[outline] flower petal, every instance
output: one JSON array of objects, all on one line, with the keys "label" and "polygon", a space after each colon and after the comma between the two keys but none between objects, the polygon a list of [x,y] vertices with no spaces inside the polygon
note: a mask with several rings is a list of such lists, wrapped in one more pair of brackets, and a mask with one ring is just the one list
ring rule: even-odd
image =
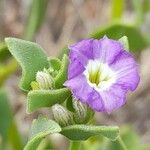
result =
[{"label": "flower petal", "polygon": [[85,56],[89,59],[92,59],[93,57],[93,39],[85,39],[87,40],[83,40],[69,47],[70,50],[74,51],[78,52],[77,51],[81,53],[81,54]]},{"label": "flower petal", "polygon": [[96,60],[97,59],[101,60],[102,63],[106,63],[109,64],[113,62],[113,61],[119,53],[123,50],[123,45],[119,42],[114,40],[108,39],[106,36],[102,39],[98,40],[94,40],[93,45],[93,56]]},{"label": "flower petal", "polygon": [[69,64],[68,71],[68,79],[74,78],[75,77],[82,73],[85,69],[83,65],[77,60],[75,60]]},{"label": "flower petal", "polygon": [[70,79],[74,77],[79,75],[80,74],[85,70],[84,65],[85,67],[88,61],[88,59],[92,58],[93,56],[92,44],[93,40],[91,39],[86,39],[88,40],[83,40],[80,42],[69,47],[70,51],[69,55],[70,61],[68,72],[68,79]]},{"label": "flower petal", "polygon": [[92,108],[97,111],[102,111],[104,110],[104,106],[101,98],[98,92],[91,87],[89,85],[86,80],[84,75],[79,75],[81,76],[78,76],[72,79],[68,80],[64,83],[64,85],[71,89],[72,92],[75,97],[84,103],[86,103]]},{"label": "flower petal", "polygon": [[127,94],[127,89],[124,88],[119,85],[115,84],[107,90],[105,91],[101,91],[100,94],[102,98],[104,103],[104,107],[106,112],[111,113],[113,110],[118,108],[125,104],[126,101],[125,96],[126,92]]},{"label": "flower petal", "polygon": [[137,67],[137,65],[132,55],[125,51],[122,51],[117,57],[115,60],[110,66],[116,73],[118,77],[117,82],[118,83],[127,88],[133,91],[134,90],[135,90],[138,84],[140,79]]}]

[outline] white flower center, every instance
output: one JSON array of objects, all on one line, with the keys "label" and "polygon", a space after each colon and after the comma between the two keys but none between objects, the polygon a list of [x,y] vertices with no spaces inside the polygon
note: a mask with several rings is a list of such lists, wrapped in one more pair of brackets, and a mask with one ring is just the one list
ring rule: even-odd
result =
[{"label": "white flower center", "polygon": [[89,61],[84,72],[84,74],[86,77],[87,81],[90,86],[95,88],[98,91],[105,90],[109,88],[114,82],[115,84],[116,78],[116,73],[113,71],[111,69],[108,65],[103,63],[98,60],[89,60]]}]

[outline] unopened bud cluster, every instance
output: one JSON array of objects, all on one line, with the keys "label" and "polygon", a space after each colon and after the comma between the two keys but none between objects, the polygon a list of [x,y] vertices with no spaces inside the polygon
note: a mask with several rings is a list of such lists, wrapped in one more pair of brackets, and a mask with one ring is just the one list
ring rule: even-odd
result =
[{"label": "unopened bud cluster", "polygon": [[36,75],[36,81],[38,84],[40,89],[51,89],[53,84],[53,82],[52,78],[48,72],[44,71],[38,71]]},{"label": "unopened bud cluster", "polygon": [[88,123],[92,116],[93,116],[93,111],[87,106],[89,105],[84,104],[78,100],[74,98],[73,101],[73,107],[75,110],[74,114],[74,118],[75,122],[79,124],[83,124]]},{"label": "unopened bud cluster", "polygon": [[92,116],[93,116],[93,112],[87,105],[82,103],[79,101],[75,99],[73,99],[73,104],[74,112],[72,112],[68,110],[64,107],[58,104],[55,104],[52,108],[53,115],[55,120],[62,126],[66,126],[74,124],[83,124],[88,123]]},{"label": "unopened bud cluster", "polygon": [[54,118],[56,121],[57,122],[62,126],[65,127],[63,126],[67,126],[73,124],[74,124],[72,112],[69,111],[64,107],[58,104],[54,104],[56,105],[52,106],[52,110]]},{"label": "unopened bud cluster", "polygon": [[86,105],[75,99],[73,101],[73,107],[75,110],[74,115],[74,119],[76,123],[84,123],[86,118],[87,112],[87,105]]}]

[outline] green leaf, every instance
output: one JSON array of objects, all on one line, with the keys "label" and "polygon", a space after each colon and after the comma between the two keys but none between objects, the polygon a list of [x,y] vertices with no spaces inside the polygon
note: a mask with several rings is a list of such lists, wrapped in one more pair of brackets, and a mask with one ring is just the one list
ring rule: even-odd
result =
[{"label": "green leaf", "polygon": [[0,133],[3,139],[4,142],[7,138],[8,133],[8,129],[10,128],[12,120],[12,114],[8,99],[6,92],[4,89],[0,89]]},{"label": "green leaf", "polygon": [[42,24],[42,23],[44,20],[46,12],[46,9],[48,5],[48,0],[32,0],[31,7],[27,23],[24,37],[25,37],[26,40],[32,40],[34,38],[35,34],[39,29]]},{"label": "green leaf", "polygon": [[120,38],[119,41],[121,44],[122,42],[122,46],[123,45],[125,50],[129,51],[129,46],[128,37],[124,36]]},{"label": "green leaf", "polygon": [[72,104],[73,99],[72,101],[72,95],[70,95],[66,100],[66,107],[69,111],[74,112],[75,110],[73,107],[73,102]]},{"label": "green leaf", "polygon": [[5,43],[3,42],[1,42],[0,45],[0,62],[4,61],[5,60],[11,56],[9,51],[8,50],[8,49]]},{"label": "green leaf", "polygon": [[22,148],[22,143],[21,138],[20,136],[17,128],[12,115],[13,114],[9,104],[9,99],[8,99],[6,91],[4,89],[0,89],[0,134],[2,137],[2,143],[3,145],[2,146],[4,150],[5,144],[9,142],[13,148],[14,149],[21,150]]},{"label": "green leaf", "polygon": [[61,66],[61,62],[60,59],[56,58],[48,58],[49,64],[49,66],[53,68],[55,70],[60,70]]},{"label": "green leaf", "polygon": [[27,144],[24,149],[25,150],[36,150],[40,143],[48,134],[57,133],[61,131],[61,127],[54,121],[52,120],[48,120],[48,119],[43,117],[39,117],[38,119],[33,120],[33,122],[31,128],[29,139],[29,140]]},{"label": "green leaf", "polygon": [[22,139],[16,125],[14,121],[12,121],[11,126],[10,126],[8,134],[9,138],[9,142],[11,143],[13,150],[17,149],[18,150],[22,150],[23,146],[22,141]]},{"label": "green leaf", "polygon": [[107,27],[103,29],[97,30],[96,32],[92,33],[91,37],[98,39],[101,38],[105,35],[109,37],[110,38],[117,40],[124,36],[127,36],[129,41],[129,45],[130,51],[135,52],[141,51],[143,49],[147,46],[147,44],[146,40],[142,34],[141,34],[140,30],[133,26],[126,25],[120,24],[114,24],[112,25]]},{"label": "green leaf", "polygon": [[116,126],[113,127],[109,126],[100,126],[84,125],[70,125],[72,126],[68,126],[63,128],[62,129],[61,133],[65,136],[71,140],[86,140],[92,136],[101,135],[106,137],[112,140],[114,140],[118,137],[119,133],[119,128]]},{"label": "green leaf", "polygon": [[31,88],[30,83],[35,80],[35,78],[37,71],[43,70],[44,66],[46,68],[48,67],[48,63],[46,55],[43,51],[41,47],[38,45],[34,43],[15,38],[6,38],[5,40],[10,52],[15,58],[18,61],[22,68],[22,76],[20,84],[20,88],[25,91],[29,91]]},{"label": "green leaf", "polygon": [[68,97],[69,97],[71,93],[70,93],[69,89],[65,88],[61,88],[63,89],[49,90],[34,90],[29,92],[27,98],[27,111],[30,113],[39,109],[40,108],[45,107],[49,107],[57,103],[61,103],[65,101],[67,98]]},{"label": "green leaf", "polygon": [[54,79],[55,87],[58,88],[62,88],[63,87],[63,83],[67,80],[67,73],[69,60],[67,56],[68,55],[64,55],[62,61],[61,67],[57,75]]}]

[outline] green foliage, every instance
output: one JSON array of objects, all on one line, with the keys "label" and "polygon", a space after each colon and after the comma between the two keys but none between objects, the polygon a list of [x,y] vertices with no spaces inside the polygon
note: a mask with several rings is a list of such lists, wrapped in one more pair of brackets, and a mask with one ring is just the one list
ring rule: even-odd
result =
[{"label": "green foliage", "polygon": [[[95,137],[91,138],[88,140],[84,142],[83,143],[83,148],[81,149],[86,150],[94,150],[92,149],[97,150],[124,150],[124,146],[123,148],[119,141],[119,138],[116,139],[118,140],[112,141],[108,140],[110,139],[105,138],[101,138],[98,136],[99,137]],[[140,138],[135,131],[135,130],[127,126],[128,127],[125,127],[121,128],[121,132],[120,134],[128,150],[148,150],[148,147],[150,150],[150,145],[148,144],[141,144],[140,142]]]},{"label": "green foliage", "polygon": [[48,67],[48,63],[47,58],[41,47],[38,45],[34,43],[15,38],[6,38],[5,40],[10,52],[15,58],[21,66],[22,68],[22,76],[20,84],[20,88],[25,91],[27,91],[31,89],[31,85],[30,87],[31,82],[35,80],[35,76],[37,72],[38,71],[43,70],[44,66],[46,68]]},{"label": "green foliage", "polygon": [[143,9],[144,13],[146,13],[150,11],[150,1],[148,0],[144,0],[143,3]]},{"label": "green foliage", "polygon": [[22,142],[16,126],[13,118],[11,109],[9,104],[9,100],[8,99],[7,94],[4,89],[0,89],[0,134],[2,137],[2,146],[4,150],[7,142],[8,144],[8,141],[11,145],[13,150],[22,150]]},{"label": "green foliage", "polygon": [[62,59],[61,65],[60,69],[58,73],[54,79],[55,88],[62,88],[63,87],[63,83],[67,80],[67,73],[69,60],[67,56],[68,55],[64,55]]},{"label": "green foliage", "polygon": [[20,150],[22,150],[23,146],[21,137],[19,132],[18,131],[17,127],[14,121],[14,119],[11,123],[11,125],[9,129],[8,134],[9,138],[8,136],[9,140],[10,144],[11,142],[12,148],[13,150],[17,150],[15,149]]},{"label": "green foliage", "polygon": [[39,147],[35,150],[54,150],[54,147],[49,138],[44,138],[40,143],[38,146]]},{"label": "green foliage", "polygon": [[41,117],[41,116],[37,119],[33,120],[32,126],[30,132],[29,140],[26,146],[25,145],[25,150],[28,150],[37,149],[42,140],[49,134],[56,133],[60,133],[62,134],[71,140],[85,140],[93,136],[101,135],[108,138],[112,140],[116,140],[119,135],[119,128],[115,126],[113,127],[105,126],[101,126],[83,125],[72,125],[65,127],[61,128],[57,123],[44,117]]},{"label": "green foliage", "polygon": [[[37,44],[22,40],[14,38],[6,38],[6,44],[2,43],[0,45],[0,61],[4,60],[10,56],[9,50],[22,67],[22,76],[20,84],[21,89],[25,91],[29,91],[27,98],[27,111],[30,113],[35,111],[43,107],[50,107],[57,103],[62,103],[67,99],[66,107],[74,113],[76,109],[73,108],[72,101],[72,95],[68,88],[64,88],[63,84],[67,79],[67,72],[69,60],[67,55],[63,55],[62,61],[56,58],[50,58],[48,61],[46,55],[43,51]],[[59,124],[54,121],[48,119],[43,117],[39,117],[39,118],[33,121],[30,134],[29,140],[24,150],[35,150],[33,149],[42,150],[47,148],[47,142],[45,137],[49,134],[56,133],[60,133],[65,136],[71,140],[86,140],[91,137],[101,135],[108,138],[113,141],[107,140],[101,148],[104,150],[122,150],[122,142],[119,137],[119,128],[115,126],[114,127],[104,126],[99,126],[87,125],[81,124],[71,125],[61,128]],[[148,44],[138,28],[134,26],[132,26],[121,24],[113,24],[103,29],[98,30],[90,36],[98,39],[106,35],[110,38],[118,40],[123,44],[126,50],[131,50],[132,52],[136,52],[141,50],[145,48]],[[9,139],[12,145],[13,149],[21,150],[22,146],[20,138],[10,110],[6,94],[3,90],[0,90],[0,137],[2,136],[3,140]],[[46,12],[46,8],[48,4],[48,0],[33,0],[32,3],[31,10],[29,15],[27,27],[25,31],[25,39],[32,40],[39,29],[44,18]],[[36,73],[39,71],[43,71],[44,67],[46,71],[48,71],[54,79],[54,84],[53,89],[43,90],[39,89],[39,85],[36,81]],[[139,144],[139,139],[137,135],[131,130],[127,130],[123,135],[123,139],[130,150],[138,150],[142,149],[144,150],[149,149],[149,146],[144,146]],[[144,18],[144,13],[149,10],[149,4],[148,0],[144,0],[144,5],[143,6],[139,0],[134,0],[137,13],[137,26],[143,22]],[[124,5],[124,0],[112,0],[112,20],[120,19],[123,13]],[[0,85],[9,74],[14,71],[10,69],[11,65],[4,67],[4,65],[0,65]],[[66,46],[63,50],[64,54],[68,54],[69,50]],[[80,143],[76,142],[72,148],[77,149]],[[102,143],[97,143],[98,146],[102,145]],[[33,89],[31,92],[31,84]],[[77,119],[76,123],[80,122]],[[90,112],[89,114],[86,116],[90,116]]]},{"label": "green foliage", "polygon": [[118,40],[119,42],[123,44],[125,50],[129,51],[129,46],[128,37],[124,36]]},{"label": "green foliage", "polygon": [[9,51],[8,50],[8,49],[5,43],[3,42],[1,42],[0,45],[0,62],[4,61],[5,60],[11,56]]},{"label": "green foliage", "polygon": [[66,100],[66,107],[69,111],[74,112],[75,110],[73,107],[72,98],[73,98],[71,94]]},{"label": "green foliage", "polygon": [[46,9],[48,4],[48,0],[32,0],[31,8],[30,11],[28,19],[27,23],[28,22],[26,26],[28,27],[26,28],[24,38],[28,40],[32,40],[35,35],[35,32],[36,34],[42,24],[43,21],[46,13]]},{"label": "green foliage", "polygon": [[56,71],[60,70],[61,66],[61,62],[60,59],[56,58],[48,58],[50,68],[54,69],[52,70],[58,70]]},{"label": "green foliage", "polygon": [[39,109],[39,108],[46,107],[50,107],[55,104],[57,103],[61,103],[65,101],[67,98],[68,97],[71,95],[70,91],[66,88],[61,88],[63,89],[49,90],[34,90],[29,92],[27,99],[27,111],[30,113]]},{"label": "green foliage", "polygon": [[52,120],[48,120],[48,119],[43,117],[39,117],[38,119],[33,120],[33,121],[30,133],[29,140],[27,144],[24,149],[25,150],[32,150],[37,149],[40,143],[48,134],[57,133],[61,131],[61,127],[54,121]]},{"label": "green foliage", "polygon": [[62,134],[71,140],[86,140],[92,136],[101,135],[106,137],[112,140],[116,140],[117,136],[118,138],[119,133],[119,129],[116,125],[116,127],[104,126],[100,126],[84,125],[72,125],[62,128],[61,134]]},{"label": "green foliage", "polygon": [[147,43],[145,39],[141,33],[140,30],[133,26],[126,25],[120,24],[114,24],[112,25],[107,27],[103,29],[100,29],[93,33],[92,33],[91,37],[98,39],[104,37],[102,36],[106,35],[110,38],[117,40],[124,36],[127,36],[128,38],[130,51],[133,52],[137,52],[143,49],[147,46]]},{"label": "green foliage", "polygon": [[7,139],[8,134],[8,130],[11,125],[12,119],[12,114],[11,109],[8,102],[8,98],[6,92],[5,93],[4,89],[0,89],[0,133],[4,141]]}]

